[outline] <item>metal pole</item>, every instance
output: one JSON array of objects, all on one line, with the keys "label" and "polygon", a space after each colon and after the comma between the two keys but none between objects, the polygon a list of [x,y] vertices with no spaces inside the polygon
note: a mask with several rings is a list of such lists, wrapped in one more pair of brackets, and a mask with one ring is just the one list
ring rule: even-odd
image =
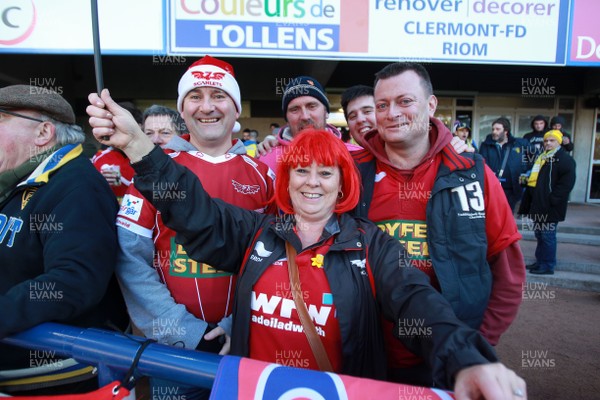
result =
[{"label": "metal pole", "polygon": [[[124,375],[131,365],[133,359],[141,343],[120,333],[92,328],[82,328],[48,322],[0,340],[0,342],[32,349],[55,352],[66,357],[72,357],[82,363],[90,365],[102,365],[116,375]],[[139,361],[137,370],[140,374],[205,388],[211,388],[222,356],[214,354],[152,343],[145,349]],[[142,337],[132,337],[142,341]]]},{"label": "metal pole", "polygon": [[92,25],[93,35],[94,62],[95,68],[95,72],[97,91],[99,96],[104,87],[102,67],[101,51],[100,42],[99,32],[98,13],[98,7],[97,0],[91,0]]}]

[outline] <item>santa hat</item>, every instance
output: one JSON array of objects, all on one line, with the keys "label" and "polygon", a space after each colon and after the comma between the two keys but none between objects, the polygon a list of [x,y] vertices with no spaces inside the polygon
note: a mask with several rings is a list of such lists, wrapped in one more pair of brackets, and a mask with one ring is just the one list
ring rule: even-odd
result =
[{"label": "santa hat", "polygon": [[241,113],[241,98],[239,86],[234,76],[234,71],[232,66],[226,62],[207,55],[191,65],[181,78],[178,85],[178,91],[177,108],[180,113],[183,109],[183,100],[190,91],[198,87],[214,87],[222,90],[230,96],[235,104],[238,113]]}]

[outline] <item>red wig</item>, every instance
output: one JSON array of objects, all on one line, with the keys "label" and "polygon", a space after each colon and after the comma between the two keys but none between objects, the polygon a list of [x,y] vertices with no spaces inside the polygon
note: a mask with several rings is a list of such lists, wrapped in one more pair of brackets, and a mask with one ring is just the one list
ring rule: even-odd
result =
[{"label": "red wig", "polygon": [[310,166],[314,161],[318,165],[329,166],[337,166],[340,171],[341,188],[343,195],[337,202],[334,212],[340,214],[354,209],[358,203],[361,187],[359,173],[352,157],[342,141],[330,132],[326,130],[308,130],[300,133],[284,151],[282,158],[278,160],[275,187],[275,200],[278,207],[287,214],[294,214],[290,196],[288,190],[290,179],[290,170],[299,166],[303,167]]}]

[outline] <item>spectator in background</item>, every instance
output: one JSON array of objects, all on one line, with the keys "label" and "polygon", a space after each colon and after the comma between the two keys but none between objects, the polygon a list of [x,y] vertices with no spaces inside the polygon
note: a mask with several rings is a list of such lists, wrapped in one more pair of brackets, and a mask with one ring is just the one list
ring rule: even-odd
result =
[{"label": "spectator in background", "polygon": [[250,134],[251,130],[249,128],[245,128],[242,132],[242,136],[241,140],[244,144],[247,140],[249,140],[251,135]]},{"label": "spectator in background", "polygon": [[[326,130],[341,140],[341,132],[334,126],[327,123],[330,107],[329,101],[323,88],[317,80],[309,76],[300,76],[290,80],[284,91],[282,99],[282,110],[287,122],[285,126],[281,127],[275,138],[266,137],[258,147],[259,159],[275,171],[278,161],[284,153],[284,146],[288,146],[296,135],[304,130],[313,129]],[[346,143],[346,147],[350,150],[359,150],[360,146]]]},{"label": "spectator in background", "polygon": [[138,124],[141,128],[142,125],[143,119],[143,114],[142,112],[133,102],[129,101],[118,102],[119,105],[131,113],[134,119]]},{"label": "spectator in background", "polygon": [[470,126],[466,122],[456,121],[454,128],[455,128],[454,135],[463,141],[464,141],[467,146],[467,152],[477,152],[478,150],[476,144],[473,140]]},{"label": "spectator in background", "polygon": [[492,133],[488,135],[481,145],[480,153],[484,158],[486,163],[495,174],[500,182],[510,208],[514,212],[516,204],[521,198],[523,191],[520,180],[522,175],[526,173],[528,168],[526,156],[529,146],[529,142],[524,139],[514,137],[511,133],[511,126],[510,122],[507,118],[501,117],[492,122]]},{"label": "spectator in background", "polygon": [[543,152],[544,146],[544,135],[548,130],[548,123],[546,117],[542,115],[537,115],[531,120],[531,125],[532,131],[526,134],[522,137],[530,143],[529,148],[527,156],[528,168],[530,171],[536,158]]},{"label": "spectator in background", "polygon": [[[408,267],[417,267],[430,277],[432,283],[451,304],[458,318],[471,327],[479,330],[491,345],[495,345],[516,316],[522,297],[522,285],[525,280],[525,265],[518,241],[521,237],[497,179],[478,154],[470,153],[457,154],[451,144],[452,134],[439,119],[434,118],[437,102],[427,70],[419,64],[395,63],[387,66],[376,74],[374,93],[377,128],[364,136],[364,150],[353,153],[362,176],[363,194],[356,211],[359,216],[367,218],[405,245],[411,257]],[[393,326],[383,320],[391,380],[428,387],[433,380],[430,366],[392,338]]]},{"label": "spectator in background", "polygon": [[575,162],[565,149],[561,147],[562,133],[557,130],[550,130],[544,136],[545,151],[535,160],[519,210],[519,214],[528,216],[533,221],[533,228],[537,242],[535,253],[536,263],[527,266],[532,274],[553,275],[556,264],[556,254],[557,248],[556,235],[557,223],[565,220],[569,194],[574,187],[576,176],[576,166]]},{"label": "spectator in background", "polygon": [[275,136],[279,130],[280,126],[278,123],[271,123],[269,127],[269,134]]},{"label": "spectator in background", "polygon": [[376,127],[375,112],[375,105],[373,95],[373,88],[365,85],[357,85],[348,88],[341,94],[341,103],[345,117],[347,122],[350,135],[356,144],[361,145],[364,135]]},{"label": "spectator in background", "polygon": [[246,151],[249,156],[254,157],[256,156],[257,146],[258,131],[253,129],[249,130],[248,139],[244,141],[244,146],[246,147]]},{"label": "spectator in background", "polygon": [[[92,163],[107,181],[116,197],[119,203],[131,183],[134,173],[126,156],[121,150],[110,147],[105,147],[97,152],[92,158]],[[142,128],[143,118],[143,113],[131,102],[120,102],[119,105],[129,111],[138,125]]]},{"label": "spectator in background", "polygon": [[158,145],[164,147],[173,139],[189,132],[185,124],[179,113],[167,107],[160,105],[152,105],[145,110],[142,117],[142,128],[146,135],[150,137],[153,143]]},{"label": "spectator in background", "polygon": [[561,146],[565,151],[570,152],[574,149],[574,145],[572,141],[571,135],[562,128],[567,124],[565,118],[561,116],[555,116],[550,120],[551,129],[558,130],[563,134]]},{"label": "spectator in background", "polygon": [[[14,85],[0,89],[0,233],[0,339],[49,321],[84,327],[108,328],[115,325],[124,330],[127,323],[126,310],[113,274],[118,245],[114,222],[118,205],[105,179],[97,172],[83,153],[82,144],[86,135],[76,123],[75,115],[69,103],[59,94],[28,85]],[[64,360],[53,352],[36,351],[0,343],[0,372],[10,370],[10,383],[6,381],[6,374],[0,373],[0,391],[22,396],[87,392],[97,388],[96,369],[73,359]]]}]

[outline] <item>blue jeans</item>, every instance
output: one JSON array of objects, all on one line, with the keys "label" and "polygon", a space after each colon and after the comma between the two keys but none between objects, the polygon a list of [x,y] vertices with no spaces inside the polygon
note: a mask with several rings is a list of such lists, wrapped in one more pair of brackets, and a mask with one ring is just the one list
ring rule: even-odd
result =
[{"label": "blue jeans", "polygon": [[556,238],[557,223],[547,223],[535,222],[535,236],[537,240],[537,245],[535,255],[538,270],[547,271],[554,271],[556,264],[557,243]]}]

